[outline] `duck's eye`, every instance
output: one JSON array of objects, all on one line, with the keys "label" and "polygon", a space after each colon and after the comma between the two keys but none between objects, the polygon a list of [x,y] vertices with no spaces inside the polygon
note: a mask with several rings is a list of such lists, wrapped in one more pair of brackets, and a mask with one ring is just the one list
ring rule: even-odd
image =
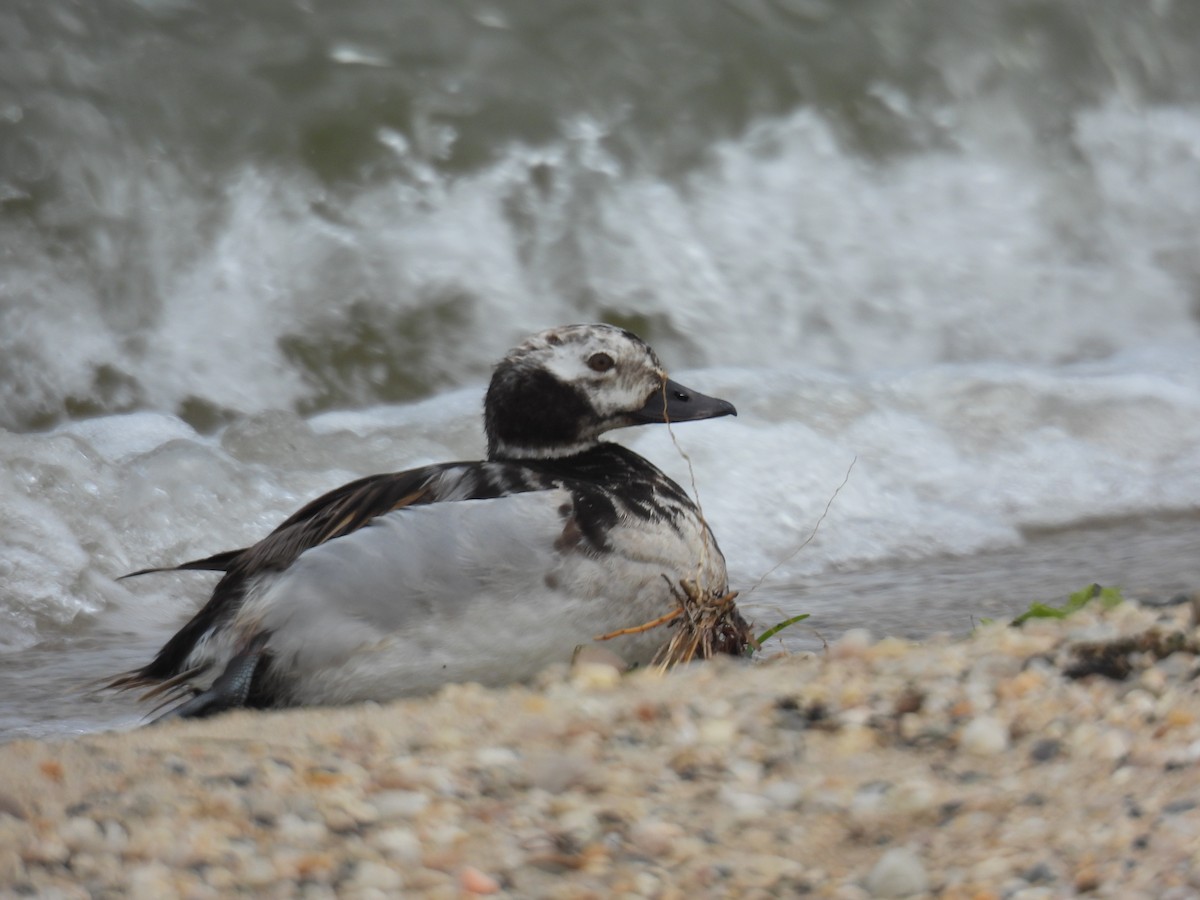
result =
[{"label": "duck's eye", "polygon": [[612,357],[606,353],[599,352],[592,355],[587,361],[587,365],[594,371],[603,373],[612,369],[615,363]]}]

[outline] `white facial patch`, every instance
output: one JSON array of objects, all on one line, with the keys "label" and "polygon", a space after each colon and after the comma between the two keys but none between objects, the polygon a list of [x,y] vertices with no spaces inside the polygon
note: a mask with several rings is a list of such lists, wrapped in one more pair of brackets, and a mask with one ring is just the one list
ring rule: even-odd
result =
[{"label": "white facial patch", "polygon": [[[522,347],[530,360],[556,376],[559,380],[577,387],[587,396],[593,408],[603,418],[615,417],[640,409],[654,391],[661,389],[667,375],[652,350],[642,342],[631,338],[622,330],[606,325],[579,325],[554,329],[535,336]],[[598,371],[589,364],[595,354],[607,354],[614,362],[607,371]]]}]

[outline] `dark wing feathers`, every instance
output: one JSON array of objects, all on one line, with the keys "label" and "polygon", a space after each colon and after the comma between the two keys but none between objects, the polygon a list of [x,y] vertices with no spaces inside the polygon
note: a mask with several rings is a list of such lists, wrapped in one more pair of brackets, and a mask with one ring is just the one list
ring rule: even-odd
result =
[{"label": "dark wing feathers", "polygon": [[405,472],[371,476],[338,488],[313,501],[291,516],[262,541],[240,552],[233,568],[252,572],[286,568],[303,552],[329,540],[346,535],[362,527],[378,516],[409,506],[434,502],[440,498],[432,483],[449,465],[436,465]]},{"label": "dark wing feathers", "polygon": [[186,570],[197,570],[226,572],[237,558],[244,553],[244,549],[233,550],[221,552],[205,558],[187,562],[174,566],[146,568],[119,576],[118,580],[149,574]]},{"label": "dark wing feathers", "polygon": [[251,547],[225,551],[203,558],[172,566],[146,568],[120,576],[118,580],[149,574],[189,570],[229,572],[253,560],[263,567],[285,567],[304,551],[323,542],[356,530],[377,516],[406,506],[434,501],[426,482],[448,466],[431,466],[405,472],[369,476],[339,487],[310,502],[279,525],[268,536]]}]

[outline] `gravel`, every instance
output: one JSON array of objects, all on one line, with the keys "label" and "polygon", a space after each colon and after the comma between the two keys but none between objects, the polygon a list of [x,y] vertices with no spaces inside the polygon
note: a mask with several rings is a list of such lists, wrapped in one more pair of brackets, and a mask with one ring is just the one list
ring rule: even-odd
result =
[{"label": "gravel", "polygon": [[[1200,635],[1188,606],[1154,610],[1127,603],[1107,612],[1085,610],[1065,620],[984,626],[968,638],[917,643],[852,633],[820,653],[771,658],[751,665],[727,660],[617,678],[596,663],[548,670],[534,685],[495,690],[456,684],[429,698],[341,709],[248,713],[59,741],[22,741],[0,746],[0,896],[115,897],[461,897],[837,897],[1041,898],[1066,896],[1200,898]],[[1121,655],[1129,673],[1123,680],[1079,672],[1080,648]]]}]

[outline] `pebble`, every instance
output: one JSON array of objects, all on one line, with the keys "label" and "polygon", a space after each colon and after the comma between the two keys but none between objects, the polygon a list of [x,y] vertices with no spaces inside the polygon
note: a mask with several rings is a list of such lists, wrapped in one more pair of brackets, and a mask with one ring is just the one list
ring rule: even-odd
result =
[{"label": "pebble", "polygon": [[886,851],[872,869],[866,880],[866,888],[872,897],[885,897],[890,898],[905,897],[926,892],[929,888],[929,879],[921,859],[912,849],[905,847],[896,847]]},{"label": "pebble", "polygon": [[460,874],[460,884],[464,892],[482,895],[498,893],[501,889],[500,883],[492,877],[473,867],[467,866]]},{"label": "pebble", "polygon": [[1003,753],[1009,746],[1009,735],[1007,726],[997,717],[985,715],[973,719],[963,730],[960,736],[960,744],[963,750],[974,755],[987,756]]},{"label": "pebble", "polygon": [[610,664],[584,661],[573,666],[571,672],[571,681],[577,687],[584,690],[597,691],[611,690],[619,685],[622,677],[622,670]]},{"label": "pebble", "polygon": [[408,864],[419,862],[421,855],[421,841],[413,829],[396,827],[383,830],[373,835],[371,841],[372,845],[389,857]]},{"label": "pebble", "polygon": [[677,824],[658,820],[645,820],[637,823],[629,830],[629,841],[638,851],[649,857],[657,858],[666,857],[670,855],[676,843],[685,833],[684,829]]},{"label": "pebble", "polygon": [[416,791],[392,790],[376,793],[371,798],[371,802],[379,816],[382,820],[387,821],[398,819],[409,819],[420,815],[430,805],[430,799],[426,794]]},{"label": "pebble", "polygon": [[369,860],[360,860],[356,865],[350,878],[344,883],[343,888],[348,891],[361,891],[367,889],[372,889],[388,892],[395,892],[403,886],[403,879],[399,872],[387,865]]},{"label": "pebble", "polygon": [[1077,620],[1031,622],[1027,628],[985,627],[966,638],[911,643],[851,632],[822,653],[775,658],[750,667],[704,663],[663,676],[588,662],[548,670],[531,686],[492,690],[465,684],[396,704],[262,714],[247,712],[129,732],[0,744],[0,895],[221,898],[241,891],[270,896],[385,898],[399,895],[585,897],[823,896],[853,900],[926,894],[980,900],[1069,896],[1188,897],[1200,889],[1196,836],[1200,831],[1200,687],[1194,660],[1139,658],[1128,682],[1063,676],[1075,640],[1137,634],[1153,626],[1193,634],[1187,607],[1144,610],[1131,603],[1119,615],[1084,610]]}]

